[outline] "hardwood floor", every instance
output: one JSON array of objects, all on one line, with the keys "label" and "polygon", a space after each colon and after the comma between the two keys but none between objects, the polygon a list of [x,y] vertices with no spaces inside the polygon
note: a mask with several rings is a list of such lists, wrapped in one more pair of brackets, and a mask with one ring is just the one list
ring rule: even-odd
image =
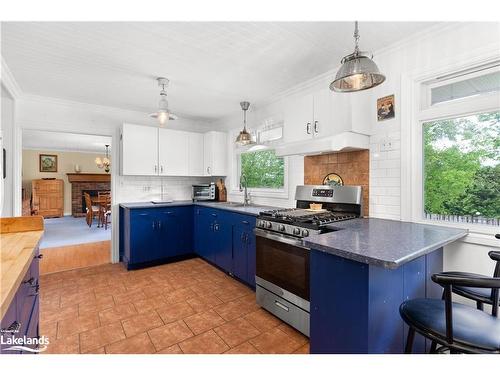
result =
[{"label": "hardwood floor", "polygon": [[46,248],[39,250],[43,257],[40,263],[40,273],[41,275],[100,265],[110,263],[110,259],[111,241],[102,241],[98,242],[85,243],[59,247]]}]

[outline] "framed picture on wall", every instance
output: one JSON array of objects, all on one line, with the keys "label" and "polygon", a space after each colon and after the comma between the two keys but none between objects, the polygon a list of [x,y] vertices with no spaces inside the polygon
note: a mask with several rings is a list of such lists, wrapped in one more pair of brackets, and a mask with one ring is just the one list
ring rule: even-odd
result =
[{"label": "framed picture on wall", "polygon": [[42,172],[57,172],[57,155],[40,154],[39,157],[39,171]]},{"label": "framed picture on wall", "polygon": [[390,95],[377,99],[377,121],[381,121],[393,118],[395,117],[395,110],[394,95]]}]

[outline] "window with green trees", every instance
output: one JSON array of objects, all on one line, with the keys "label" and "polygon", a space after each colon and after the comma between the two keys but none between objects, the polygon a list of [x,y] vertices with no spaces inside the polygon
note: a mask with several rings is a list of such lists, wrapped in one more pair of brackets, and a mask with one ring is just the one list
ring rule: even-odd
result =
[{"label": "window with green trees", "polygon": [[450,221],[467,222],[495,225],[500,225],[500,111],[496,111],[456,118],[425,122],[423,126],[424,168],[424,209],[426,217]]},{"label": "window with green trees", "polygon": [[285,163],[283,158],[276,155],[274,150],[260,150],[260,151],[240,153],[240,171],[247,177],[248,188],[282,189],[284,188]]}]

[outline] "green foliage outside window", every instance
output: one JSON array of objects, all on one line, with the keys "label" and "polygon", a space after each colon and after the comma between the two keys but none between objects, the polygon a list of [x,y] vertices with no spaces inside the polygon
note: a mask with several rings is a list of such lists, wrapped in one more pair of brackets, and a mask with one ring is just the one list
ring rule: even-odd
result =
[{"label": "green foliage outside window", "polygon": [[500,111],[496,111],[452,119],[448,119],[424,123],[423,131],[424,149],[424,209],[427,214],[467,216],[473,216],[496,220],[496,226],[500,217]]},{"label": "green foliage outside window", "polygon": [[257,188],[280,189],[284,188],[284,159],[281,157],[277,157],[273,149],[260,151],[242,153],[240,157],[241,167],[241,171],[247,178],[248,188]]}]

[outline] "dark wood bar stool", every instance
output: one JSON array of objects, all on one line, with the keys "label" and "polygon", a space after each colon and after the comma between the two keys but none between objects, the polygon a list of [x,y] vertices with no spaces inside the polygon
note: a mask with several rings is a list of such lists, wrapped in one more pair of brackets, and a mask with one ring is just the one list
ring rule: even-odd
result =
[{"label": "dark wood bar stool", "polygon": [[415,299],[403,302],[400,307],[400,315],[409,328],[405,353],[411,353],[416,332],[433,341],[434,350],[437,343],[452,353],[467,353],[500,354],[500,319],[485,312],[463,304],[452,302],[452,291],[454,287],[463,287],[485,289],[491,289],[491,293],[493,306],[498,306],[499,301],[500,277],[458,276],[454,273],[443,272],[432,276],[432,280],[444,287],[444,300],[432,299]]},{"label": "dark wood bar stool", "polygon": [[[486,288],[477,288],[458,285],[454,285],[452,288],[452,292],[458,295],[475,301],[478,309],[483,310],[485,305],[483,304],[492,305],[492,315],[498,316],[498,311],[499,303],[493,303],[493,290]],[[493,278],[500,278],[500,251],[490,251],[488,254],[490,258],[496,262]],[[484,277],[486,276],[471,273],[457,272],[448,272],[449,275],[452,275],[466,277]]]}]

